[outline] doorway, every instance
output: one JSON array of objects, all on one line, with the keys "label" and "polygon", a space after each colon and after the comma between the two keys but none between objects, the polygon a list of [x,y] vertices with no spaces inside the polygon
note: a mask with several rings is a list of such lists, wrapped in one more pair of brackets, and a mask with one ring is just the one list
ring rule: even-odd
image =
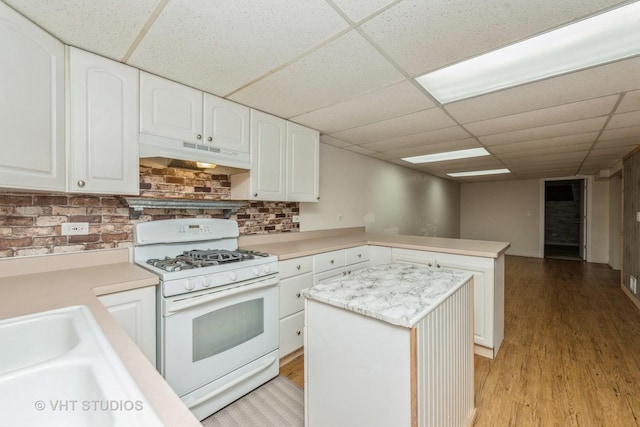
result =
[{"label": "doorway", "polygon": [[575,179],[572,180],[545,181],[544,202],[544,257],[578,260],[585,260],[585,187],[586,183],[584,179]]}]

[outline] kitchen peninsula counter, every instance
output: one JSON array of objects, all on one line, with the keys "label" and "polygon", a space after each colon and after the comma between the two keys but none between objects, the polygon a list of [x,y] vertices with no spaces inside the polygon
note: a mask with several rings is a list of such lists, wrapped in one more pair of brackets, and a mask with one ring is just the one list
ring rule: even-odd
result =
[{"label": "kitchen peninsula counter", "polygon": [[[76,305],[87,306],[123,363],[153,409],[165,425],[196,426],[201,425],[99,300],[97,296],[158,285],[157,276],[129,262],[127,248],[114,250],[88,251],[79,253],[29,257],[9,258],[0,260],[0,319],[4,319]],[[34,401],[38,398],[34,389]]]},{"label": "kitchen peninsula counter", "polygon": [[496,258],[503,254],[509,247],[511,243],[503,242],[419,236],[367,233],[363,227],[290,233],[276,233],[264,235],[252,235],[240,236],[238,245],[242,248],[264,252],[274,255],[283,260],[364,245],[370,245],[409,249],[479,257]]}]

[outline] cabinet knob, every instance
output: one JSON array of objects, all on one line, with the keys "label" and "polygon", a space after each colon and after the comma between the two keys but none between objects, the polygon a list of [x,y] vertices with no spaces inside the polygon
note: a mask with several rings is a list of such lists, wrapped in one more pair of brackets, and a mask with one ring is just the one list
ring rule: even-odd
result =
[{"label": "cabinet knob", "polygon": [[298,270],[302,269],[301,268],[301,265],[297,265],[296,268]]},{"label": "cabinet knob", "polygon": [[301,331],[299,329],[297,332],[296,330],[296,335],[299,335],[297,336],[301,335]]},{"label": "cabinet knob", "polygon": [[362,257],[362,254],[359,254],[357,255],[359,259],[360,258]]},{"label": "cabinet knob", "polygon": [[320,200],[320,197],[318,195],[317,200]]},{"label": "cabinet knob", "polygon": [[344,276],[346,276],[348,274],[345,270],[342,274]]},{"label": "cabinet knob", "polygon": [[297,294],[296,292],[296,297],[299,298],[301,297],[301,293],[299,291]]},{"label": "cabinet knob", "polygon": [[253,196],[256,197],[258,196],[258,193],[254,193]]},{"label": "cabinet knob", "polygon": [[330,261],[330,264],[334,264],[334,260],[332,258]]},{"label": "cabinet knob", "polygon": [[86,184],[85,181],[81,180],[80,179],[77,183],[78,187],[83,188],[85,185]]},{"label": "cabinet knob", "polygon": [[438,268],[441,268],[441,265],[440,264],[436,264],[437,269]]},{"label": "cabinet knob", "polygon": [[428,266],[431,267],[432,267],[432,263],[428,263]]},{"label": "cabinet knob", "polygon": [[210,135],[207,139],[207,141],[211,142],[213,139]]},{"label": "cabinet knob", "polygon": [[197,134],[196,138],[199,140],[203,139],[202,138],[202,135],[201,134]]}]

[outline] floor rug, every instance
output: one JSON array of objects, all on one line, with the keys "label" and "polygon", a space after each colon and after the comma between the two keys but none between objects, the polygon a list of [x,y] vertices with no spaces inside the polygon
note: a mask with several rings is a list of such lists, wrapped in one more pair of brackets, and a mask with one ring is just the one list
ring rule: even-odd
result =
[{"label": "floor rug", "polygon": [[203,427],[300,427],[304,425],[303,390],[283,376],[279,376],[265,384],[202,421]]}]

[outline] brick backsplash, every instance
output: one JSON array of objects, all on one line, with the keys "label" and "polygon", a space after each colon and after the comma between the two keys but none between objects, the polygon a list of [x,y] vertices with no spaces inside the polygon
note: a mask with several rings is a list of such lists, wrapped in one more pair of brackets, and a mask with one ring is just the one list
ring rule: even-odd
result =
[{"label": "brick backsplash", "polygon": [[[124,201],[117,196],[80,195],[76,194],[0,192],[0,257],[24,256],[132,246],[133,225],[138,222],[165,219],[202,217],[223,218],[222,211],[217,209],[186,209],[146,208],[138,220],[129,220],[129,210]],[[180,198],[226,200],[230,198],[230,175],[211,173],[191,168],[188,162],[180,162],[181,167],[159,168],[140,166],[140,196],[155,198]],[[295,202],[248,202],[229,218],[237,221],[242,235],[299,231],[299,224],[292,222],[292,215],[299,215],[299,205]],[[89,222],[89,235],[61,236],[61,224],[67,222]]]}]

